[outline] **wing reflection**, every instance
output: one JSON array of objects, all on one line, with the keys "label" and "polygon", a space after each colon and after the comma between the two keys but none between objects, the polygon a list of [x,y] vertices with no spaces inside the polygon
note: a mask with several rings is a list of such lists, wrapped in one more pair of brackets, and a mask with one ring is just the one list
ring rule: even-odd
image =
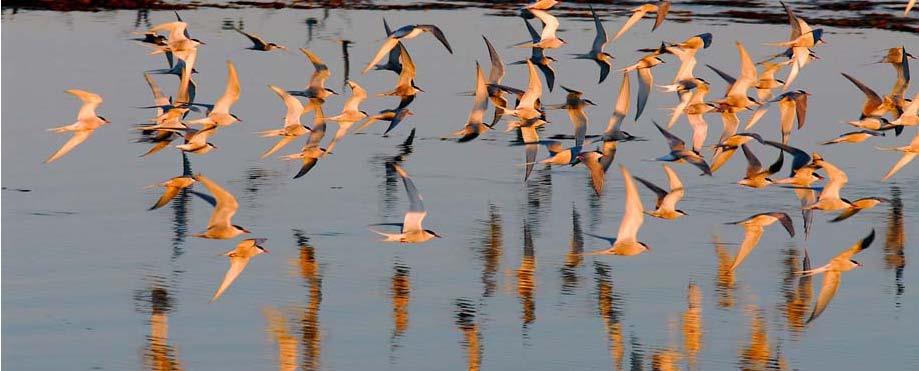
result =
[{"label": "wing reflection", "polygon": [[391,350],[398,348],[398,339],[404,334],[408,327],[409,323],[409,313],[408,308],[410,301],[411,286],[410,275],[410,268],[396,261],[394,268],[394,272],[391,281],[391,287],[390,292],[392,300],[393,310],[393,320],[394,326],[391,341]]},{"label": "wing reflection", "polygon": [[492,297],[496,291],[497,285],[496,275],[500,267],[501,259],[503,255],[503,222],[500,210],[497,206],[489,203],[488,220],[482,222],[484,231],[480,232],[481,238],[481,247],[479,251],[479,259],[483,262],[481,278],[483,288],[483,297]]},{"label": "wing reflection", "polygon": [[282,371],[292,371],[297,369],[297,341],[296,337],[290,334],[285,317],[281,311],[273,307],[267,307],[263,309],[263,313],[267,321],[267,331],[278,346],[278,369]]},{"label": "wing reflection", "polygon": [[[619,307],[620,297],[613,293],[613,284],[610,275],[610,267],[602,262],[594,261],[594,278],[596,286],[598,305],[598,311],[605,327],[609,344],[609,350],[615,370],[622,370],[624,355],[624,344],[622,332],[622,325],[620,321],[621,310]],[[635,357],[633,353],[633,362]]]},{"label": "wing reflection", "polygon": [[564,265],[560,270],[562,279],[561,292],[564,295],[572,295],[579,285],[580,279],[578,273],[578,269],[584,260],[582,255],[584,242],[583,233],[580,223],[580,216],[573,203],[572,208],[572,233],[569,246],[569,250],[566,255]]},{"label": "wing reflection", "polygon": [[466,349],[467,363],[467,369],[470,371],[476,371],[480,369],[483,349],[481,343],[481,337],[476,319],[476,308],[474,303],[471,299],[463,298],[455,300],[455,322],[458,327],[463,333],[463,339],[460,344]]},{"label": "wing reflection", "polygon": [[733,308],[735,301],[734,297],[735,281],[734,272],[730,269],[733,262],[733,258],[724,244],[720,242],[720,237],[716,235],[712,237],[715,248],[715,252],[718,259],[718,264],[716,280],[716,292],[718,299],[718,307],[724,309]]},{"label": "wing reflection", "polygon": [[895,273],[896,301],[897,308],[901,305],[900,300],[905,290],[905,285],[903,279],[903,274],[906,263],[906,258],[904,252],[906,241],[904,226],[903,203],[901,197],[901,190],[896,186],[891,186],[891,202],[890,213],[888,217],[887,231],[884,252],[885,268],[894,270]]},{"label": "wing reflection", "polygon": [[516,272],[517,282],[517,293],[522,306],[522,324],[525,330],[535,320],[535,305],[534,294],[536,282],[535,281],[535,272],[536,264],[533,237],[528,223],[524,220],[523,232],[524,238],[523,256],[519,267]]},{"label": "wing reflection", "polygon": [[803,259],[799,259],[797,250],[793,249],[787,249],[783,260],[785,268],[785,272],[781,286],[785,299],[784,307],[785,315],[789,329],[795,334],[800,334],[805,328],[808,311],[813,294],[812,281],[812,276],[806,276],[802,277],[794,272],[810,269],[810,260],[805,248]]},{"label": "wing reflection", "polygon": [[175,347],[169,343],[168,328],[168,314],[173,310],[174,300],[170,295],[168,286],[162,277],[150,277],[151,283],[149,289],[136,292],[134,297],[140,311],[149,313],[150,332],[146,339],[143,354],[143,364],[145,369],[161,371],[172,370],[181,370],[182,368],[177,356]]},{"label": "wing reflection", "polygon": [[696,358],[702,347],[703,330],[702,319],[702,295],[701,290],[696,283],[690,282],[687,289],[687,308],[682,317],[683,351],[687,357],[690,370],[696,370]]},{"label": "wing reflection", "polygon": [[381,218],[393,217],[398,200],[400,178],[398,174],[390,164],[400,164],[406,160],[413,152],[413,144],[415,133],[414,127],[409,135],[403,143],[398,146],[399,151],[396,155],[380,154],[371,157],[369,161],[374,169],[384,169],[384,173],[383,180],[377,188],[381,196],[381,209],[382,213]]}]

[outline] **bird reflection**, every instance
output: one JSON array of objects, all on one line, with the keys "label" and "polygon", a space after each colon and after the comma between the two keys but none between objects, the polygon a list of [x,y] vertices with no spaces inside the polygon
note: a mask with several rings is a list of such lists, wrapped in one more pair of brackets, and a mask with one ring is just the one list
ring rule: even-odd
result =
[{"label": "bird reflection", "polygon": [[715,252],[718,259],[718,264],[716,280],[716,292],[718,299],[718,307],[724,309],[733,308],[735,301],[734,297],[735,281],[734,273],[731,269],[733,258],[724,244],[720,241],[720,237],[716,235],[712,237],[715,248]]},{"label": "bird reflection", "polygon": [[549,208],[551,204],[552,187],[551,166],[545,166],[535,170],[535,177],[527,183],[526,194],[526,203],[525,207],[526,213],[526,217],[530,222],[536,234],[539,235],[541,225],[544,217],[549,214]]},{"label": "bird reflection", "polygon": [[522,324],[525,330],[535,320],[535,306],[534,293],[536,284],[534,275],[536,266],[535,254],[533,242],[533,237],[528,223],[524,220],[523,232],[524,238],[523,254],[520,265],[516,272],[517,282],[517,293],[522,306]]},{"label": "bird reflection", "polygon": [[[622,325],[620,321],[620,314],[621,310],[619,306],[620,299],[617,295],[613,293],[613,286],[610,275],[610,267],[604,263],[594,261],[594,268],[598,305],[598,311],[605,327],[609,344],[609,350],[615,370],[622,370],[624,355],[624,344],[622,332]],[[633,362],[635,357],[633,352]]]},{"label": "bird reflection", "polygon": [[903,272],[906,265],[906,258],[904,253],[904,249],[906,241],[904,226],[903,203],[901,197],[901,190],[896,186],[891,187],[891,202],[890,213],[888,217],[887,231],[884,252],[885,268],[894,270],[895,274],[896,296],[896,306],[900,306],[900,299],[905,291],[905,285],[903,279]]},{"label": "bird reflection", "polygon": [[479,332],[479,328],[476,322],[476,310],[475,305],[471,299],[461,298],[455,301],[455,323],[463,334],[462,346],[466,349],[467,359],[467,369],[470,371],[475,371],[480,370],[482,354],[481,336]]},{"label": "bird reflection", "polygon": [[561,292],[564,296],[574,294],[574,290],[578,287],[580,279],[577,271],[583,260],[583,254],[582,256],[584,242],[582,229],[580,223],[580,216],[573,204],[572,207],[572,233],[569,246],[569,250],[566,255],[563,267],[560,269],[562,281]]},{"label": "bird reflection", "polygon": [[267,321],[267,331],[273,338],[278,347],[278,368],[282,371],[292,371],[297,369],[297,339],[288,330],[286,319],[281,311],[273,307],[267,307],[262,310]]},{"label": "bird reflection", "polygon": [[309,301],[300,318],[300,324],[302,329],[301,340],[303,351],[302,370],[320,370],[321,334],[319,316],[320,305],[322,300],[322,278],[314,248],[309,242],[309,238],[301,231],[295,230],[294,235],[299,247],[299,256],[298,265],[300,269],[300,274],[305,283],[309,286]]},{"label": "bird reflection", "polygon": [[399,175],[391,164],[400,164],[406,160],[409,155],[413,153],[413,143],[415,135],[415,129],[413,128],[409,135],[402,144],[398,146],[399,152],[395,155],[376,155],[372,157],[369,162],[375,168],[383,168],[385,171],[382,183],[377,187],[381,194],[382,210],[382,217],[388,217],[393,215],[398,199],[399,184],[401,181]]},{"label": "bird reflection", "polygon": [[408,308],[410,301],[411,286],[410,275],[410,268],[396,261],[394,268],[394,272],[391,281],[391,287],[390,292],[392,300],[393,310],[393,320],[394,324],[391,342],[391,351],[398,347],[398,339],[404,334],[408,327],[409,323],[409,315]]},{"label": "bird reflection", "polygon": [[152,277],[149,289],[136,292],[134,297],[141,312],[150,312],[150,332],[146,339],[143,355],[143,363],[145,369],[161,371],[170,370],[181,370],[182,368],[177,356],[175,347],[169,344],[168,335],[168,314],[173,310],[174,300],[170,295],[168,286],[161,277]]},{"label": "bird reflection", "polygon": [[771,361],[769,339],[765,322],[761,311],[757,308],[751,308],[752,321],[750,325],[750,336],[748,344],[744,346],[740,353],[739,365],[742,370],[765,370]]},{"label": "bird reflection", "polygon": [[188,206],[191,196],[187,189],[183,189],[179,193],[173,200],[171,206],[173,213],[173,217],[172,224],[173,228],[172,247],[173,252],[171,257],[173,261],[179,258],[184,252],[183,247],[188,230],[189,215],[188,214]]},{"label": "bird reflection", "polygon": [[681,356],[678,352],[668,348],[664,348],[656,351],[652,356],[652,370],[657,371],[672,371],[679,370],[679,367],[677,363],[680,360]]},{"label": "bird reflection", "polygon": [[151,28],[152,26],[149,19],[149,9],[138,9],[136,13],[135,23],[134,24],[134,28],[140,28],[143,23],[145,28]]},{"label": "bird reflection", "polygon": [[350,63],[349,46],[354,42],[350,40],[345,40],[343,39],[339,41],[342,48],[343,68],[344,70],[342,84],[342,90],[344,90],[348,80],[350,80]]},{"label": "bird reflection", "polygon": [[281,173],[271,170],[259,167],[250,167],[245,170],[242,181],[244,185],[242,191],[241,198],[250,204],[252,208],[257,208],[256,200],[260,191],[267,186],[273,185],[273,180],[278,179]]},{"label": "bird reflection", "polygon": [[503,253],[503,222],[500,210],[495,204],[489,204],[488,219],[483,221],[484,227],[484,231],[480,233],[482,238],[481,245],[479,252],[479,259],[483,262],[481,278],[483,288],[483,297],[492,297],[496,291],[497,285],[496,276],[499,269],[501,260]]},{"label": "bird reflection", "polygon": [[307,43],[309,43],[313,41],[313,32],[314,28],[318,23],[318,21],[313,17],[309,17],[304,21],[307,26],[308,36]]},{"label": "bird reflection", "polygon": [[592,187],[592,183],[588,183],[585,188],[588,193],[589,226],[591,230],[597,230],[603,220],[602,218],[603,212],[603,206],[602,197],[597,196]]},{"label": "bird reflection", "polygon": [[630,371],[639,371],[643,370],[644,354],[643,346],[633,332],[630,336],[630,345],[631,349],[630,358]]},{"label": "bird reflection", "polygon": [[812,281],[812,276],[801,276],[795,272],[811,270],[809,257],[805,249],[803,260],[799,258],[797,250],[793,249],[787,249],[783,261],[785,268],[785,272],[781,286],[785,297],[784,309],[789,329],[795,334],[799,334],[804,330],[806,323],[806,317],[813,294]]},{"label": "bird reflection", "polygon": [[702,347],[703,328],[702,327],[702,295],[701,290],[696,283],[690,282],[687,289],[687,308],[682,317],[683,346],[683,350],[688,359],[689,369],[696,370],[696,357]]},{"label": "bird reflection", "polygon": [[228,30],[232,31],[232,30],[236,29],[245,30],[244,21],[240,18],[235,21],[230,18],[223,18],[221,24],[221,30]]}]

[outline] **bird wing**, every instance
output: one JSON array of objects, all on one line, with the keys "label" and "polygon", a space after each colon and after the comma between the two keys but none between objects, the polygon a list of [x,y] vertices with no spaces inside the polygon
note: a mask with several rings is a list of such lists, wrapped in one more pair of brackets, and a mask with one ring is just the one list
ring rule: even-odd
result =
[{"label": "bird wing", "polygon": [[841,276],[840,272],[832,270],[825,272],[823,283],[816,303],[812,313],[807,321],[809,323],[818,317],[826,308],[834,296],[838,288]]},{"label": "bird wing", "polygon": [[671,133],[667,130],[662,127],[655,122],[654,124],[665,138],[668,142],[669,148],[670,146],[671,151],[676,151],[685,149],[685,142]]},{"label": "bird wing", "polygon": [[588,122],[588,118],[586,114],[582,108],[569,108],[567,111],[574,127],[575,146],[581,146],[583,143],[586,135]]},{"label": "bird wing", "polygon": [[[899,171],[905,166],[913,160],[919,153],[911,152],[905,152],[902,156],[888,171],[882,179],[886,181]],[[919,138],[919,136],[916,137]]]},{"label": "bird wing", "polygon": [[695,114],[691,115],[687,115],[687,119],[693,131],[692,140],[692,149],[695,151],[700,152],[706,139],[708,130],[708,125],[702,114]]},{"label": "bird wing", "polygon": [[305,148],[313,147],[317,149],[320,145],[321,141],[325,135],[326,131],[326,122],[321,105],[317,105],[315,108],[312,130]]},{"label": "bird wing", "polygon": [[797,127],[799,130],[803,128],[805,124],[806,115],[808,98],[808,94],[799,94],[794,98],[796,116],[797,118]]},{"label": "bird wing", "polygon": [[787,143],[789,136],[794,124],[795,114],[795,109],[796,105],[793,99],[781,99],[778,104],[780,115],[780,125],[783,143]]},{"label": "bird wing", "polygon": [[862,114],[866,116],[871,116],[878,107],[882,105],[883,101],[881,97],[873,90],[855,78],[843,72],[842,75],[858,87],[866,97],[866,100],[863,106]]},{"label": "bird wing", "polygon": [[262,48],[266,47],[268,43],[260,37],[256,35],[245,32],[238,28],[234,28],[234,30],[248,38],[252,42],[254,47]]},{"label": "bird wing", "polygon": [[684,187],[676,172],[672,168],[666,164],[663,164],[663,169],[667,175],[671,192]]},{"label": "bird wing", "polygon": [[158,85],[155,80],[150,73],[145,72],[144,75],[146,81],[151,90],[154,100],[154,104],[158,106],[162,106],[169,105],[169,97],[166,96]]},{"label": "bird wing", "polygon": [[602,52],[604,47],[609,41],[607,34],[599,18],[592,7],[590,7],[591,14],[593,18],[596,30],[596,35],[593,42],[591,50],[593,54],[598,54]]},{"label": "bird wing", "polygon": [[231,106],[240,98],[240,84],[235,66],[231,61],[227,61],[227,65],[228,71],[226,87],[224,94],[216,101],[211,111],[215,113],[221,113],[228,114]]},{"label": "bird wing", "polygon": [[542,32],[540,36],[540,40],[544,40],[549,39],[556,38],[556,32],[559,26],[559,22],[558,19],[547,12],[542,10],[532,9],[531,8],[530,12],[542,21],[544,25]]},{"label": "bird wing", "polygon": [[212,303],[218,299],[230,286],[243,271],[247,265],[250,259],[249,257],[244,257],[230,256],[230,266],[217,290],[209,301]]},{"label": "bird wing", "polygon": [[360,112],[360,105],[367,97],[367,91],[355,82],[351,81],[352,94],[345,103],[342,110],[344,112]]},{"label": "bird wing", "polygon": [[208,228],[219,225],[228,226],[232,225],[232,218],[239,207],[239,205],[235,197],[229,192],[212,180],[202,175],[196,175],[196,180],[200,182],[209,190],[216,200],[216,204],[208,223]]},{"label": "bird wing", "polygon": [[794,173],[799,169],[805,166],[811,162],[811,156],[806,152],[797,148],[789,146],[785,144],[767,140],[763,143],[782,150],[783,151],[788,153],[793,156],[792,169],[791,176],[794,176]]},{"label": "bird wing", "polygon": [[45,161],[46,164],[54,161],[62,157],[68,153],[73,149],[90,137],[94,130],[80,130],[74,132],[70,139],[61,147]]},{"label": "bird wing", "polygon": [[648,100],[653,84],[654,79],[651,68],[638,68],[637,73],[640,81],[638,94],[635,120],[637,121],[641,114],[642,114]]},{"label": "bird wing", "polygon": [[639,194],[632,177],[628,169],[620,165],[621,172],[623,176],[625,184],[625,202],[623,215],[617,235],[617,242],[637,242],[637,234],[643,222],[644,215],[644,211]]},{"label": "bird wing", "polygon": [[613,40],[616,40],[631,28],[638,22],[643,18],[648,11],[642,7],[636,9],[623,25],[614,37]]},{"label": "bird wing", "polygon": [[746,177],[751,178],[757,175],[762,171],[762,167],[761,163],[748,147],[746,144],[742,144],[741,147],[744,154],[748,162],[748,166],[746,172]]},{"label": "bird wing", "polygon": [[281,98],[287,109],[284,124],[285,128],[295,126],[301,126],[300,117],[305,109],[302,104],[298,99],[279,87],[273,85],[269,85],[269,88],[277,94]]},{"label": "bird wing", "polygon": [[847,183],[848,179],[847,174],[835,166],[824,161],[823,162],[822,167],[826,172],[829,179],[820,195],[821,200],[826,197],[839,198],[839,193],[842,187]]},{"label": "bird wing", "polygon": [[641,183],[646,187],[655,193],[657,197],[655,208],[660,208],[661,205],[665,197],[667,196],[668,192],[652,183],[640,177],[636,176],[633,178]]},{"label": "bird wing", "polygon": [[408,115],[408,111],[404,109],[400,109],[393,119],[390,120],[390,124],[385,131],[384,136],[397,127]]},{"label": "bird wing", "polygon": [[652,28],[652,32],[658,28],[664,21],[667,14],[668,14],[671,7],[671,1],[661,1],[658,5],[656,15],[655,22]]},{"label": "bird wing", "polygon": [[304,156],[301,167],[297,174],[292,179],[297,179],[307,174],[318,162],[318,158],[316,157]]},{"label": "bird wing", "polygon": [[157,201],[149,210],[154,210],[159,208],[165,205],[176,196],[180,192],[182,188],[175,186],[165,186],[164,192],[161,196]]},{"label": "bird wing", "polygon": [[380,47],[376,54],[363,70],[362,73],[366,73],[376,65],[383,57],[399,43],[399,39],[395,38],[391,34],[384,42]]},{"label": "bird wing", "polygon": [[728,96],[733,96],[746,97],[746,93],[749,88],[757,82],[757,72],[754,64],[750,56],[747,52],[742,43],[738,41],[736,44],[739,54],[741,67],[739,76],[728,92]]},{"label": "bird wing", "polygon": [[617,149],[617,141],[603,141],[601,145],[601,151],[603,155],[599,160],[599,161],[605,173],[614,160]]},{"label": "bird wing", "polygon": [[467,119],[467,123],[484,123],[484,117],[488,102],[488,92],[483,72],[477,61],[476,64],[476,77],[473,108]]},{"label": "bird wing", "polygon": [[83,103],[79,111],[77,118],[78,121],[97,118],[96,109],[104,100],[97,94],[82,90],[76,89],[68,89],[66,92],[80,99]]},{"label": "bird wing", "polygon": [[261,155],[261,159],[267,158],[298,138],[294,136],[281,136],[277,143],[272,147]]},{"label": "bird wing", "polygon": [[859,241],[849,248],[844,251],[832,259],[835,261],[846,261],[851,259],[855,255],[867,248],[871,245],[875,238],[875,231],[872,229],[871,233],[867,236]]},{"label": "bird wing", "polygon": [[322,90],[324,87],[325,81],[332,75],[326,64],[314,53],[308,49],[304,48],[300,48],[300,51],[309,59],[315,70],[308,83],[308,89],[317,89]]},{"label": "bird wing", "polygon": [[527,63],[529,75],[528,85],[526,91],[520,99],[517,106],[518,108],[535,108],[536,100],[542,95],[542,83],[539,78],[535,65],[531,61],[527,60]]},{"label": "bird wing", "polygon": [[758,225],[744,225],[745,231],[744,239],[731,267],[731,271],[735,270],[744,260],[757,245],[760,240],[763,233],[763,228]]},{"label": "bird wing", "polygon": [[491,68],[488,79],[488,83],[495,84],[500,83],[503,78],[505,74],[505,67],[503,62],[500,56],[497,51],[490,42],[484,35],[483,38],[488,49],[491,64]]},{"label": "bird wing", "polygon": [[414,79],[416,75],[416,68],[414,63],[406,48],[400,48],[400,54],[402,66],[402,69],[400,73],[399,78],[398,86],[411,86]]},{"label": "bird wing", "polygon": [[608,125],[604,134],[607,135],[611,135],[619,130],[622,121],[629,111],[630,99],[630,89],[629,72],[623,73],[623,78],[620,87],[614,110],[609,120]]},{"label": "bird wing", "polygon": [[392,165],[403,181],[410,204],[409,209],[404,218],[402,233],[418,232],[423,231],[422,222],[426,215],[422,197],[408,173],[400,166],[394,163]]},{"label": "bird wing", "polygon": [[593,188],[598,196],[601,194],[603,188],[605,175],[605,171],[602,165],[599,161],[599,159],[602,155],[593,151],[597,155],[590,156],[584,161],[585,165],[588,169],[590,174]]},{"label": "bird wing", "polygon": [[444,34],[440,28],[435,25],[419,25],[415,26],[426,32],[430,32],[451,54],[453,53],[452,49]]},{"label": "bird wing", "polygon": [[719,140],[719,143],[724,143],[726,139],[736,134],[740,123],[737,114],[734,112],[722,111],[720,116],[721,116],[723,124],[723,129],[722,134]]}]

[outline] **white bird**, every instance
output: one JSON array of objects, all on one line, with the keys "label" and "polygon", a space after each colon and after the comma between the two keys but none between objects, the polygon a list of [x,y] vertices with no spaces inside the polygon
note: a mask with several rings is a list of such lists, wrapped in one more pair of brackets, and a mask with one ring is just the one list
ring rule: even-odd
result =
[{"label": "white bird", "polygon": [[685,193],[684,186],[674,170],[666,164],[662,164],[668,178],[670,190],[669,192],[640,177],[634,177],[641,183],[657,195],[655,210],[650,212],[646,212],[648,215],[659,218],[673,220],[688,215],[686,212],[676,209],[676,205],[683,197]]},{"label": "white bird", "polygon": [[[406,212],[403,223],[394,225],[402,226],[400,233],[388,233],[371,229],[372,231],[385,237],[383,241],[388,242],[415,243],[422,243],[434,238],[441,238],[442,236],[431,230],[423,228],[422,223],[427,213],[424,207],[422,197],[408,173],[399,165],[395,163],[390,164],[402,179],[410,202],[409,210]],[[389,224],[377,224],[380,225],[391,225]]]},{"label": "white bird", "polygon": [[467,142],[476,138],[484,132],[494,127],[484,122],[485,111],[487,110],[489,94],[484,75],[480,66],[477,61],[476,66],[476,74],[473,105],[472,109],[462,130],[455,132],[454,136],[459,137],[457,142]]},{"label": "white bird", "polygon": [[43,163],[50,163],[62,157],[68,153],[91,136],[96,129],[104,125],[109,123],[109,121],[96,113],[96,109],[103,101],[102,97],[94,93],[82,90],[74,89],[70,89],[65,91],[83,101],[83,103],[78,113],[76,122],[66,126],[48,129],[48,131],[56,133],[62,133],[73,132],[72,137],[61,147]]},{"label": "white bird", "polygon": [[871,245],[875,237],[875,231],[872,229],[871,233],[860,241],[836,256],[825,265],[818,268],[797,272],[804,276],[810,276],[822,273],[825,273],[824,279],[819,296],[813,310],[807,322],[809,323],[816,319],[827,307],[838,289],[842,273],[861,267],[863,264],[851,259],[857,254]]},{"label": "white bird", "polygon": [[780,212],[768,212],[757,214],[741,221],[726,223],[736,225],[738,224],[743,226],[745,232],[744,239],[730,269],[732,272],[739,266],[758,244],[764,231],[764,227],[768,226],[779,221],[792,238],[795,234],[792,220],[786,213]]},{"label": "white bird", "polygon": [[712,175],[711,169],[704,159],[701,154],[690,149],[686,148],[685,142],[654,122],[655,125],[668,142],[670,151],[667,155],[657,158],[656,161],[679,162],[687,162],[702,170],[704,175]]},{"label": "white bird", "polygon": [[269,250],[260,245],[268,239],[262,238],[247,239],[240,242],[233,250],[229,251],[223,255],[230,259],[230,266],[223,279],[220,285],[210,300],[210,303],[215,302],[230,286],[243,271],[252,257],[265,253],[269,253]]},{"label": "white bird", "polygon": [[231,107],[239,100],[241,91],[240,83],[235,66],[232,62],[228,60],[227,65],[228,72],[225,92],[213,105],[205,118],[196,120],[188,121],[189,125],[205,125],[203,126],[215,125],[219,127],[224,127],[243,121],[234,114],[230,113]]},{"label": "white bird", "polygon": [[535,9],[530,9],[530,12],[539,19],[544,25],[538,42],[527,42],[516,46],[523,47],[547,49],[558,48],[567,43],[562,39],[556,36],[556,32],[559,27],[559,23],[558,19],[547,12],[543,10]]},{"label": "white bird", "polygon": [[317,106],[315,111],[312,128],[306,144],[302,148],[300,152],[280,157],[285,160],[292,160],[299,159],[303,161],[300,169],[293,179],[299,178],[305,175],[317,164],[319,159],[323,157],[328,153],[327,149],[321,147],[320,144],[326,133],[326,120],[323,113],[322,106]]},{"label": "white bird", "polygon": [[281,137],[277,143],[271,148],[261,155],[262,159],[267,158],[294,140],[310,131],[300,121],[300,117],[304,109],[303,105],[298,99],[279,87],[272,85],[268,85],[270,89],[276,93],[282,100],[287,110],[284,120],[284,127],[281,129],[264,131],[259,133],[263,137]]},{"label": "white bird", "polygon": [[848,183],[848,178],[846,173],[834,165],[826,161],[819,154],[815,153],[812,156],[812,163],[816,168],[821,168],[826,172],[828,180],[815,203],[805,206],[804,209],[813,209],[827,211],[834,211],[849,208],[851,204],[840,196],[840,190]]},{"label": "white bird", "polygon": [[314,71],[309,80],[306,90],[300,91],[287,91],[292,95],[305,97],[308,98],[311,104],[307,105],[306,109],[303,113],[311,112],[314,107],[321,106],[327,98],[334,95],[338,95],[338,93],[324,86],[326,81],[331,76],[331,72],[325,63],[314,53],[308,49],[304,48],[299,49],[308,59],[314,67]]},{"label": "white bird", "polygon": [[326,120],[338,122],[338,129],[334,137],[327,147],[327,151],[331,153],[336,145],[350,130],[353,124],[368,117],[366,112],[360,110],[360,105],[367,97],[367,91],[351,79],[345,82],[352,92],[351,96],[345,102],[341,112],[335,116],[327,117]]},{"label": "white bird", "polygon": [[634,256],[650,250],[649,246],[643,242],[638,241],[637,236],[644,219],[644,209],[636,186],[628,169],[621,165],[619,166],[624,179],[625,187],[625,201],[624,210],[616,238],[608,238],[592,235],[591,236],[607,240],[611,245],[608,249],[594,252],[590,255],[611,255]]},{"label": "white bird", "polygon": [[671,1],[660,1],[655,4],[648,3],[631,10],[632,14],[629,18],[623,25],[612,40],[616,40],[636,24],[648,13],[655,12],[656,14],[655,22],[652,28],[652,32],[658,28],[663,22],[671,7]]},{"label": "white bird", "polygon": [[239,207],[237,200],[232,194],[207,177],[199,174],[193,177],[196,181],[202,183],[210,192],[214,199],[214,209],[209,219],[207,228],[205,232],[192,235],[196,237],[211,239],[231,239],[246,233],[251,233],[246,228],[233,224],[232,219]]}]

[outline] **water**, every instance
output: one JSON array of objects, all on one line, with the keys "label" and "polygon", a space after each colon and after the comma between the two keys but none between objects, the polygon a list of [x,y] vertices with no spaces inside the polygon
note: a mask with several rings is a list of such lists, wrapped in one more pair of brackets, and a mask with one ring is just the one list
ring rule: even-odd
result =
[{"label": "water", "polygon": [[[528,37],[520,20],[477,9],[425,11],[206,9],[182,12],[194,36],[208,42],[199,51],[198,101],[211,101],[223,91],[226,59],[236,63],[242,83],[242,98],[233,109],[245,122],[223,130],[212,140],[219,148],[206,156],[192,156],[192,166],[236,194],[241,206],[234,221],[268,239],[269,255],[258,256],[218,303],[206,303],[228,266],[221,254],[236,243],[185,237],[204,229],[211,207],[191,195],[157,211],[146,211],[160,193],[142,187],[181,174],[180,158],[173,149],[140,160],[145,146],[132,143],[133,127],[151,113],[133,108],[151,102],[141,72],[165,64],[128,38],[148,26],[133,11],[83,12],[3,11],[4,63],[3,192],[3,359],[16,370],[169,368],[246,370],[293,366],[309,369],[591,369],[664,367],[671,361],[684,368],[905,369],[918,368],[915,314],[919,305],[912,283],[919,279],[908,263],[919,257],[909,248],[919,202],[917,166],[907,167],[888,184],[878,181],[897,157],[871,147],[905,144],[916,130],[859,144],[820,147],[815,144],[849,130],[842,122],[856,118],[863,96],[838,74],[848,71],[880,92],[887,91],[895,76],[888,65],[866,65],[888,47],[917,45],[916,35],[869,29],[827,29],[828,44],[816,50],[823,59],[807,66],[794,85],[812,92],[807,127],[793,134],[791,144],[819,152],[850,174],[843,195],[852,198],[874,195],[895,199],[899,206],[880,205],[838,225],[818,214],[811,237],[790,239],[778,226],[768,228],[758,248],[733,276],[718,268],[734,255],[743,234],[739,227],[722,225],[763,211],[786,210],[802,230],[793,192],[781,188],[741,189],[733,183],[744,173],[742,157],[735,158],[712,178],[700,177],[692,166],[674,166],[689,190],[681,206],[691,216],[674,222],[647,218],[639,236],[654,249],[635,258],[579,256],[577,252],[605,248],[605,242],[582,234],[614,235],[622,212],[622,178],[611,170],[602,197],[595,197],[584,168],[538,168],[524,186],[522,148],[510,146],[515,136],[498,131],[463,146],[439,139],[463,125],[472,100],[456,94],[472,87],[474,59],[488,65],[480,34],[488,35],[508,63],[526,56],[527,50],[505,48]],[[417,84],[426,90],[411,105],[416,114],[386,138],[372,134],[349,136],[305,178],[290,180],[298,166],[257,156],[273,143],[252,133],[279,126],[284,107],[265,84],[301,89],[313,69],[299,53],[258,53],[245,50],[247,40],[225,26],[236,25],[291,47],[308,47],[326,60],[333,74],[327,86],[341,91],[344,78],[340,38],[351,40],[349,74],[372,93],[388,90],[395,79],[389,72],[358,74],[383,37],[380,17],[385,15],[391,24],[438,23],[456,51],[452,57],[428,35],[407,42],[418,67]],[[713,98],[723,91],[722,81],[700,64],[709,63],[736,74],[735,39],[741,39],[756,59],[776,51],[762,43],[787,38],[785,25],[730,24],[720,19],[667,24],[651,35],[647,19],[611,46],[619,68],[639,58],[636,49],[709,31],[715,35],[712,47],[700,52],[697,75],[713,82]],[[572,45],[556,52],[559,83],[582,90],[600,106],[589,108],[592,133],[605,127],[621,77],[615,74],[597,86],[595,64],[562,57],[589,48],[594,26],[585,18],[564,18],[561,33]],[[847,273],[828,311],[808,327],[801,327],[823,279],[815,278],[812,295],[789,273],[800,268],[805,246],[814,265],[822,264],[874,228],[879,233],[874,245],[857,257],[865,268]],[[416,181],[429,212],[424,224],[447,237],[421,245],[383,244],[365,226],[374,223],[399,221],[407,206],[403,186],[383,165],[397,155]],[[651,141],[622,144],[615,160],[653,182],[666,182],[659,164],[642,160],[662,155],[666,146],[649,121],[665,121],[674,97],[655,92],[641,122],[626,121],[624,129]],[[113,122],[56,164],[40,164],[64,139],[43,129],[72,121],[77,104],[63,89],[91,89],[106,98],[99,112]],[[553,111],[545,135],[571,132],[565,112]],[[756,129],[771,139],[778,136],[776,113],[771,111]],[[372,97],[363,108],[369,112],[395,106],[395,99]],[[525,68],[508,67],[507,84],[525,86]],[[654,71],[658,81],[668,82],[678,66],[670,61]],[[152,11],[149,22],[172,21],[173,13]],[[767,163],[776,151],[755,145],[754,151]],[[168,93],[176,88],[173,76],[157,79]],[[413,127],[417,134],[412,148],[399,147]],[[562,102],[563,92],[545,93],[544,102]],[[333,98],[325,112],[338,112],[344,98]],[[607,32],[615,32],[623,18],[606,19]],[[688,138],[689,127],[682,121],[674,132]],[[699,292],[697,302],[687,300],[690,284]],[[721,127],[713,116],[711,142]],[[654,200],[640,189],[647,206]]]}]

